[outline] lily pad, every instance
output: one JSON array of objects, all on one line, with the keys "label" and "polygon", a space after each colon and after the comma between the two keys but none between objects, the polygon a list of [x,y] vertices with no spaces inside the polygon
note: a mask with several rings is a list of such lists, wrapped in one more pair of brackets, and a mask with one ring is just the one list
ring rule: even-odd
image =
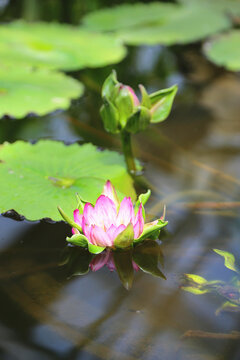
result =
[{"label": "lily pad", "polygon": [[208,2],[203,5],[196,1],[191,2],[185,2],[182,4],[170,4],[153,2],[146,4],[141,3],[130,5],[131,4],[117,6],[110,9],[104,9],[89,14],[83,19],[83,23],[87,28],[104,31],[112,31],[124,42],[131,45],[152,44],[161,44],[170,45],[180,43],[182,44],[200,40],[208,36],[231,27],[231,20],[226,15],[224,5],[214,7],[212,1],[209,6]]},{"label": "lily pad", "polygon": [[215,38],[206,43],[204,47],[204,52],[208,59],[218,65],[223,66],[228,69],[232,71],[240,71],[240,30],[233,30],[225,34]]},{"label": "lily pad", "polygon": [[45,67],[53,69],[60,69],[68,71],[75,70],[86,67],[96,67],[103,66],[121,61],[126,54],[126,50],[119,40],[112,36],[89,31],[68,25],[62,25],[54,23],[46,23],[42,22],[36,23],[26,23],[22,21],[19,21],[0,26],[0,65],[7,64],[14,64],[18,66],[24,66]]},{"label": "lily pad", "polygon": [[78,193],[83,200],[94,203],[101,193],[106,180],[110,179],[114,185],[122,194],[136,198],[136,196],[131,177],[127,173],[123,157],[118,153],[106,150],[101,152],[91,144],[86,144],[81,146],[77,144],[67,146],[60,142],[47,140],[42,140],[34,145],[22,141],[18,141],[12,144],[4,143],[0,148],[0,212],[3,213],[11,209],[13,209],[30,220],[36,220],[47,217],[57,221],[62,219],[57,209],[59,204],[70,217],[77,205],[75,194]]},{"label": "lily pad", "polygon": [[120,31],[116,34],[122,41],[130,45],[151,44],[151,45],[158,44],[170,45],[177,44],[183,44],[198,41],[208,36],[227,29],[231,27],[231,21],[221,12],[209,11],[208,7],[193,6],[179,7],[174,16],[171,16],[164,24],[158,24],[144,25],[138,28],[132,28],[131,31],[127,30]]},{"label": "lily pad", "polygon": [[[240,13],[240,2],[237,0],[201,0],[201,6],[212,8],[209,10],[216,11],[214,12],[219,11],[225,14],[234,16],[235,15],[239,15]],[[194,6],[199,5],[199,0],[179,0],[180,3],[185,5],[188,6]]]},{"label": "lily pad", "polygon": [[83,18],[83,23],[85,27],[95,30],[102,31],[114,31],[144,24],[147,24],[155,22],[159,23],[164,22],[174,13],[177,6],[173,4],[170,4],[153,2],[146,4],[142,3],[132,4],[125,4],[113,7],[114,8],[108,8],[95,11],[88,14]]},{"label": "lily pad", "polygon": [[65,109],[69,107],[72,98],[77,98],[81,96],[83,92],[83,85],[79,82],[61,73],[44,70],[33,70],[19,67],[13,68],[4,67],[0,69],[0,117],[7,115],[16,118],[22,118],[31,112],[40,115],[44,115],[57,109]]}]

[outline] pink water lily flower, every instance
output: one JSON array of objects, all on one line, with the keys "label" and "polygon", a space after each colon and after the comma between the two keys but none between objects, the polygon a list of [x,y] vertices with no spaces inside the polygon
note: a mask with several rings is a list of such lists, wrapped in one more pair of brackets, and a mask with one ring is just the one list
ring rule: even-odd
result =
[{"label": "pink water lily flower", "polygon": [[167,225],[168,221],[165,221],[165,210],[163,216],[159,219],[149,223],[144,223],[144,205],[147,201],[151,193],[149,189],[145,194],[140,195],[134,206],[130,197],[125,197],[120,203],[115,188],[108,179],[105,185],[102,193],[98,198],[94,207],[91,203],[84,203],[78,198],[81,214],[79,209],[74,210],[74,222],[59,206],[58,209],[63,219],[71,225],[73,237],[65,239],[71,244],[83,247],[87,247],[91,253],[98,254],[102,252],[105,248],[118,249],[126,249],[146,239],[155,238],[158,236],[160,229]]},{"label": "pink water lily flower", "polygon": [[[82,228],[82,232],[91,244],[103,247],[113,247],[116,238],[128,228],[128,232],[133,239],[137,239],[142,234],[144,226],[144,221],[142,207],[141,203],[136,214],[135,215],[133,203],[130,197],[125,197],[120,204],[117,196],[116,191],[110,181],[106,181],[103,192],[97,200],[95,206],[93,206],[89,203],[85,203],[82,215],[77,208],[74,212],[74,222]],[[79,233],[79,230],[72,228],[73,235]]]}]

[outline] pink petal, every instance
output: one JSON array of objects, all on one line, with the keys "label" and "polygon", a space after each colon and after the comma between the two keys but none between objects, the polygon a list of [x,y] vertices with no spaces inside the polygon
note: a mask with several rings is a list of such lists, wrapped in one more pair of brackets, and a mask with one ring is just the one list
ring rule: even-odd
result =
[{"label": "pink petal", "polygon": [[107,233],[111,240],[113,246],[115,238],[124,230],[125,230],[126,226],[122,224],[120,225],[118,227],[114,225],[110,225],[112,226],[107,230]]},{"label": "pink petal", "polygon": [[111,199],[114,203],[116,207],[117,208],[118,208],[120,203],[119,204],[119,200],[115,189],[111,182],[108,180],[104,186],[104,189],[102,195],[104,195]]},{"label": "pink petal", "polygon": [[91,224],[95,224],[97,219],[96,219],[93,206],[89,203],[86,203],[84,207],[83,214],[84,219],[85,223],[91,225]]},{"label": "pink petal", "polygon": [[144,225],[144,221],[142,211],[142,205],[141,203],[137,213],[136,218],[136,222],[134,226],[134,237],[135,239],[139,237],[143,231]]},{"label": "pink petal", "polygon": [[92,225],[90,225],[85,222],[85,218],[83,217],[82,225],[82,229],[83,233],[88,239],[91,243],[90,239],[90,237],[91,229]]},{"label": "pink petal", "polygon": [[140,104],[139,100],[134,91],[130,86],[126,86],[129,92],[131,93],[134,105],[135,106],[139,106]]},{"label": "pink petal", "polygon": [[104,251],[104,252],[95,256],[90,263],[90,267],[92,271],[97,271],[101,268],[107,263],[110,253],[109,251]]},{"label": "pink petal", "polygon": [[100,227],[96,225],[92,225],[91,227],[90,236],[90,240],[92,244],[104,247],[113,245],[112,244],[111,241],[107,233]]},{"label": "pink petal", "polygon": [[75,209],[73,213],[74,217],[74,222],[81,226],[82,228],[82,221],[83,215],[79,213],[79,209],[76,209],[76,211]]},{"label": "pink petal", "polygon": [[116,207],[113,201],[109,198],[104,195],[101,195],[97,200],[94,209],[94,217],[98,220],[94,223],[106,230],[107,229],[113,224],[116,222],[116,218],[117,214]]},{"label": "pink petal", "polygon": [[124,224],[126,227],[129,223],[133,223],[135,219],[133,206],[132,201],[130,197],[125,197],[122,201],[120,207],[117,218],[116,225],[118,226],[122,224]]}]

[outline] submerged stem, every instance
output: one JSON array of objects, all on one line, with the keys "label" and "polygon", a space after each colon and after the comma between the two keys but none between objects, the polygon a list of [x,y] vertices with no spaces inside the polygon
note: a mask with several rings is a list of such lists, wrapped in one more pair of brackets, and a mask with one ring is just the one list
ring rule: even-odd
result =
[{"label": "submerged stem", "polygon": [[135,174],[137,170],[132,150],[131,138],[131,134],[128,132],[123,130],[121,134],[121,138],[123,151],[127,167],[129,173],[133,175]]}]

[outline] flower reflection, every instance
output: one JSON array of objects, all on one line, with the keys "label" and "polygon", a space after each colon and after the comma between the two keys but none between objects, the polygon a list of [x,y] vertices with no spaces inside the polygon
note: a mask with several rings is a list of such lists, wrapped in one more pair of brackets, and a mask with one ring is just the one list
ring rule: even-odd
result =
[{"label": "flower reflection", "polygon": [[[92,271],[97,271],[101,269],[102,267],[106,265],[109,270],[112,271],[116,271],[116,267],[114,261],[114,256],[112,251],[108,250],[106,250],[106,251],[102,253],[97,255],[92,259],[90,263],[90,267]],[[137,271],[139,270],[139,266],[133,261],[132,260],[132,265],[134,270]]]},{"label": "flower reflection", "polygon": [[219,295],[225,299],[225,301],[216,311],[217,316],[220,312],[224,311],[239,312],[240,310],[240,269],[236,262],[234,255],[228,252],[217,249],[213,249],[216,253],[224,258],[224,266],[229,269],[235,272],[235,276],[233,276],[229,282],[227,282],[220,280],[215,280],[209,281],[201,276],[193,274],[185,274],[182,280],[181,288],[184,290],[196,295],[200,295],[208,293],[215,293]]},{"label": "flower reflection", "polygon": [[61,265],[65,266],[69,277],[77,275],[86,275],[90,270],[95,272],[105,267],[112,272],[116,271],[122,284],[126,289],[130,289],[132,285],[134,277],[134,271],[142,270],[142,271],[151,275],[166,279],[163,273],[161,272],[160,267],[163,267],[163,256],[160,245],[155,241],[150,240],[141,244],[137,245],[134,249],[128,250],[111,251],[110,249],[104,250],[101,254],[93,255],[86,249],[79,247],[68,246],[65,248],[62,260]]}]

